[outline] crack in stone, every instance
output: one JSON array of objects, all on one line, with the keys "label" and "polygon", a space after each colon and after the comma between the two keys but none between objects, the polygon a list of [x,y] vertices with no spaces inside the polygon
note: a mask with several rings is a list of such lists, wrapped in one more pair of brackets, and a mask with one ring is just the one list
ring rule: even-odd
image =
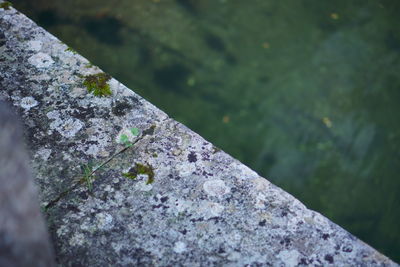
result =
[{"label": "crack in stone", "polygon": [[[150,134],[148,133],[157,126],[153,125],[148,128],[142,131],[143,134],[135,140],[132,144],[132,145],[124,147],[124,148],[114,154],[104,161],[98,166],[90,173],[90,176],[92,176],[99,170],[110,162],[117,156],[123,153],[140,141],[146,136]],[[50,201],[44,208],[45,211],[47,211],[60,201],[62,199],[65,197],[78,187],[85,182],[85,178],[83,177],[82,177],[70,187],[64,191],[60,193],[57,197]]]}]

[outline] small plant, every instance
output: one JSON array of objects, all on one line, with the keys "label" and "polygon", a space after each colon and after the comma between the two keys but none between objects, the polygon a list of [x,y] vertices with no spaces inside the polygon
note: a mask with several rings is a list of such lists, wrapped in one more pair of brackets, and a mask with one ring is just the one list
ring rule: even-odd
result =
[{"label": "small plant", "polygon": [[[133,145],[133,144],[128,136],[128,134],[121,134],[120,139],[120,143],[124,144],[127,147],[129,147]],[[139,135],[139,129],[135,127],[129,129],[129,133],[134,137]]]},{"label": "small plant", "polygon": [[6,10],[10,10],[10,8],[12,5],[13,4],[7,1],[3,1],[5,2],[0,3],[0,8],[2,8]]},{"label": "small plant", "polygon": [[[122,153],[134,144],[131,142],[127,134],[122,134],[120,137],[120,142],[125,145],[125,147],[114,154],[104,161],[98,165],[96,165],[92,162],[90,162],[86,165],[82,166],[83,176],[80,180],[80,183],[85,183],[89,191],[92,191],[93,187],[93,182],[95,178],[94,175],[96,172],[100,170],[116,156]],[[136,136],[139,135],[139,129],[135,127],[133,127],[129,129],[128,134],[132,136]],[[139,174],[145,173],[143,168],[139,170]],[[128,178],[135,179],[131,177],[130,177]],[[149,176],[149,181],[150,179],[150,174]]]},{"label": "small plant", "polygon": [[86,86],[87,90],[91,93],[92,93],[96,96],[100,96],[100,97],[104,96],[108,96],[112,94],[110,87],[110,86],[107,82],[111,79],[111,75],[104,73],[100,73],[96,74],[90,75],[85,76],[85,81],[84,79],[83,85]]},{"label": "small plant", "polygon": [[71,52],[75,54],[77,53],[73,48],[69,47],[64,50],[67,51]]},{"label": "small plant", "polygon": [[89,191],[92,191],[93,187],[93,182],[94,178],[93,175],[94,171],[93,168],[93,164],[89,162],[87,165],[82,166],[83,172],[83,180],[86,184]]},{"label": "small plant", "polygon": [[[125,132],[126,138],[121,135],[122,141],[128,139],[128,142],[124,142],[125,146],[121,149],[96,166],[92,162],[80,167],[82,168],[83,176],[78,180],[70,187],[62,192],[55,198],[48,203],[44,208],[45,212],[46,211],[51,208],[61,199],[70,193],[79,186],[83,184],[87,185],[89,191],[92,191],[93,187],[93,183],[95,179],[95,173],[103,168],[118,155],[122,154],[130,148],[134,143],[128,138],[128,134],[129,135],[137,136],[139,133],[139,129],[134,127],[129,129]],[[146,174],[148,177],[146,184],[150,184],[154,182],[154,168],[150,165],[144,165],[136,162],[136,165],[128,171],[128,173],[121,174],[126,177],[131,179],[135,179],[139,174]],[[146,129],[141,132],[141,136],[142,138],[147,135],[152,135],[156,126],[154,125]],[[150,191],[146,193],[151,194]]]},{"label": "small plant", "polygon": [[131,132],[133,136],[135,136],[139,135],[139,129],[135,127],[131,127],[133,128],[130,128],[130,132]]}]

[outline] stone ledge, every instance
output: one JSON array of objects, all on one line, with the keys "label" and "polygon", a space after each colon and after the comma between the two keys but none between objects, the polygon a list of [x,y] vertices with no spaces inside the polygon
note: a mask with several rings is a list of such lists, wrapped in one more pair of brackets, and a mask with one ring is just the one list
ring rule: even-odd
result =
[{"label": "stone ledge", "polygon": [[[98,97],[87,91],[84,84],[86,76],[103,72],[17,11],[12,8],[8,10],[0,9],[0,98],[9,102],[17,108],[25,124],[27,140],[40,192],[41,204],[46,213],[58,263],[65,266],[85,265],[89,266],[120,265],[193,266],[222,265],[227,266],[310,265],[361,266],[370,265],[397,266],[392,261],[316,212],[309,210],[295,198],[269,182],[186,127],[171,119],[164,113],[114,79],[108,81],[112,96]],[[103,165],[101,169],[94,167],[88,175],[81,167],[88,169],[91,161],[96,166]],[[138,136],[128,134],[131,128],[138,128]],[[123,133],[127,135],[129,143],[120,142]]]}]

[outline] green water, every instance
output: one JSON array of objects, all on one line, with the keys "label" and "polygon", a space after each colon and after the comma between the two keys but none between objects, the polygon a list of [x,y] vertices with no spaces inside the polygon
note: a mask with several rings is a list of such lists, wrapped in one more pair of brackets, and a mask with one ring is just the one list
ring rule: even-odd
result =
[{"label": "green water", "polygon": [[23,1],[14,1],[15,6],[101,68],[171,115],[301,200],[311,209],[315,209],[396,261],[400,260],[400,1],[396,0],[297,0],[248,0],[147,0]]}]

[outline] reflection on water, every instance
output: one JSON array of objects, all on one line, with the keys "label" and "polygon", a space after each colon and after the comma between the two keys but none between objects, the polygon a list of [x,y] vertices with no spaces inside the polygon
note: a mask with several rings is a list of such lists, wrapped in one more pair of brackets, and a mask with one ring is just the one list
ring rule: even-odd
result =
[{"label": "reflection on water", "polygon": [[311,208],[319,211],[395,260],[400,261],[400,210],[400,122],[399,118],[400,84],[400,2],[388,0],[323,1],[307,0],[296,1],[170,0],[122,0],[48,1],[42,0],[33,2],[18,0],[15,5],[82,54],[174,117],[253,168],[261,174],[293,194]]}]

